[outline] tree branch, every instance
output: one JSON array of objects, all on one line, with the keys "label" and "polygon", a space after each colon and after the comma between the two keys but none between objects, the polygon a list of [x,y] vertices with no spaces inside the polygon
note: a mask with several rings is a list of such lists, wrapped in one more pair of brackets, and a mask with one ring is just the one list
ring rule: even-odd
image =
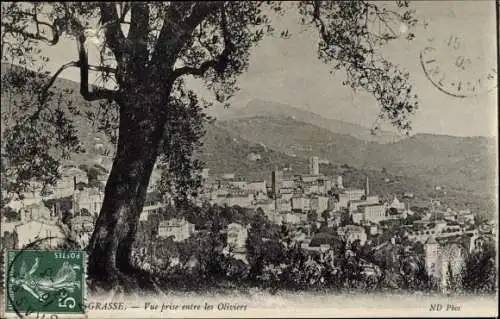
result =
[{"label": "tree branch", "polygon": [[99,3],[101,14],[101,22],[105,30],[105,36],[110,48],[115,56],[119,62],[125,54],[129,52],[129,47],[128,42],[123,33],[121,29],[120,23],[120,19],[116,10],[114,3],[101,2]]},{"label": "tree branch", "polygon": [[196,76],[203,76],[206,71],[210,68],[215,68],[219,63],[219,61],[214,59],[215,60],[211,60],[203,62],[199,67],[196,67],[186,66],[175,69],[173,73],[173,77],[176,78],[188,74]]},{"label": "tree branch", "polygon": [[[80,92],[86,101],[93,101],[103,99],[115,100],[117,97],[117,91],[110,90],[101,88],[95,88],[91,93],[89,90],[89,77],[88,72],[91,67],[88,63],[88,58],[87,53],[84,46],[85,41],[85,37],[83,34],[78,37],[77,42],[79,58],[78,66],[80,67]],[[108,67],[94,67],[103,70]]]},{"label": "tree branch", "polygon": [[[34,121],[38,119],[40,114],[43,109],[44,105],[46,102],[49,95],[49,90],[56,80],[61,73],[68,68],[73,67],[79,67],[80,65],[79,61],[71,61],[61,66],[52,76],[49,81],[42,89],[39,96],[39,103],[37,109],[28,119]],[[103,66],[98,66],[88,65],[88,69],[97,71],[110,72],[117,72],[114,68]],[[92,93],[87,95],[97,94],[98,92]],[[106,96],[101,98],[107,98]]]},{"label": "tree branch", "polygon": [[131,21],[128,35],[127,39],[130,41],[134,51],[134,59],[136,62],[141,64],[141,68],[145,66],[147,62],[149,57],[148,46],[148,39],[150,31],[149,28],[150,11],[147,3],[137,2],[132,2],[131,7]]},{"label": "tree branch", "polygon": [[[5,28],[5,32],[16,33],[21,35],[26,38],[45,42],[50,45],[54,45],[58,43],[60,37],[60,33],[56,24],[60,21],[56,18],[52,24],[48,22],[40,21],[38,20],[38,16],[36,12],[36,5],[35,7],[35,13],[23,11],[16,12],[15,14],[27,17],[32,18],[35,24],[36,29],[36,33],[26,32],[25,30],[25,26],[17,27],[15,25],[16,21],[17,22],[23,21],[23,19],[15,20],[9,23],[2,20],[1,26]],[[40,31],[40,26],[45,26],[50,28],[52,33],[52,39],[42,35]]]},{"label": "tree branch", "polygon": [[108,66],[104,66],[88,65],[89,69],[90,70],[100,72],[111,73],[115,73],[117,72],[116,68],[113,68]]},{"label": "tree branch", "polygon": [[[38,16],[36,12],[33,15],[33,19],[35,20],[37,32],[36,34],[40,37],[41,37],[40,32],[40,25],[48,26],[52,30],[53,38],[52,40],[47,39],[46,41],[48,41],[50,45],[54,45],[57,44],[60,36],[57,28],[57,24],[58,20],[56,19],[53,24],[41,21],[38,20]],[[35,5],[35,9],[36,11],[36,7]]]},{"label": "tree branch", "polygon": [[128,34],[128,39],[132,41],[142,41],[146,43],[148,36],[149,30],[149,12],[148,5],[144,3],[138,2],[131,2],[131,19],[130,28]]},{"label": "tree branch", "polygon": [[317,22],[319,25],[320,33],[323,39],[324,40],[328,39],[329,35],[327,34],[326,27],[323,21],[320,16],[320,11],[321,1],[316,0],[312,3],[314,11],[313,12],[313,22]]},{"label": "tree branch", "polygon": [[[208,2],[184,3],[180,3],[173,2],[165,16],[163,25],[154,50],[152,61],[154,65],[159,66],[165,71],[173,66],[177,56],[180,51],[192,34],[195,28],[210,14],[223,7],[224,2],[220,1],[206,1]],[[186,16],[187,11],[190,11],[190,14]]]},{"label": "tree branch", "polygon": [[130,10],[130,3],[124,2],[123,1],[120,5],[120,23],[124,23],[124,21],[125,17]]},{"label": "tree branch", "polygon": [[226,14],[224,10],[222,10],[221,15],[221,27],[223,36],[224,44],[224,48],[222,52],[214,59],[206,61],[201,63],[199,67],[185,66],[174,70],[173,74],[174,78],[180,77],[180,76],[188,74],[195,76],[203,76],[208,69],[213,68],[217,73],[222,74],[226,69],[228,65],[228,58],[234,47],[231,41],[231,37],[228,30]]},{"label": "tree branch", "polygon": [[44,88],[41,94],[40,101],[39,99],[41,106],[45,103],[48,96],[48,91],[55,81],[60,74],[61,73],[66,69],[70,67],[75,67],[79,66],[77,61],[72,61],[61,66],[54,74],[51,78],[48,83]]},{"label": "tree branch", "polygon": [[1,22],[1,25],[4,29],[6,34],[8,31],[9,33],[22,35],[23,37],[28,38],[34,40],[41,41],[45,42],[51,46],[57,44],[59,40],[59,34],[56,27],[48,23],[42,22],[37,22],[37,25],[46,25],[52,28],[53,32],[53,38],[51,39],[47,37],[43,36],[39,33],[39,29],[37,27],[37,33],[33,33],[25,31],[24,28],[17,28],[10,24],[5,22]]}]

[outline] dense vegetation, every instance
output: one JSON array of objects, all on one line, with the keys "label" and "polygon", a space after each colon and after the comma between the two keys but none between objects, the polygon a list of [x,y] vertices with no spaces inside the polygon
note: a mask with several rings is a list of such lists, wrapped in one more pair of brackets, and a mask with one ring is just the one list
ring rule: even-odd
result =
[{"label": "dense vegetation", "polygon": [[[272,224],[260,210],[255,210],[206,204],[201,208],[193,209],[191,214],[187,215],[170,207],[159,219],[184,216],[196,225],[198,232],[184,242],[175,242],[170,238],[158,240],[153,244],[154,258],[151,257],[151,251],[146,251],[139,255],[137,260],[146,261],[148,271],[152,271],[158,279],[158,285],[167,289],[196,290],[228,288],[246,289],[252,287],[264,288],[272,292],[284,289],[288,290],[321,289],[342,291],[346,290],[371,291],[411,291],[432,292],[438,289],[437,281],[426,274],[424,259],[424,252],[422,244],[410,243],[407,239],[388,234],[363,245],[358,241],[348,244],[332,229],[323,224],[314,237],[310,245],[329,244],[332,249],[326,253],[306,251],[293,240],[295,231],[283,225]],[[467,255],[463,272],[452,277],[461,284],[455,286],[453,293],[493,293],[496,288],[495,250],[491,242],[482,249]],[[246,243],[246,257],[248,264],[237,258],[231,251],[224,253],[224,249],[227,245],[227,236],[223,229],[229,224],[235,222],[240,223],[244,226],[250,226]],[[136,243],[136,249],[151,246],[150,234]],[[391,244],[389,239],[393,236],[400,238],[397,243]],[[178,262],[169,266],[171,258],[178,258]],[[155,229],[150,223],[143,230]],[[375,248],[382,243],[386,245]],[[404,248],[412,246],[410,250]]]}]

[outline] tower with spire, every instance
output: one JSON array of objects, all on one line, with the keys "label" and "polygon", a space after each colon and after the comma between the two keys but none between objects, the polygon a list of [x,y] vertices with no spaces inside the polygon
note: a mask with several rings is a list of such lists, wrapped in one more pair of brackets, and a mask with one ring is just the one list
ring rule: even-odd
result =
[{"label": "tower with spire", "polygon": [[365,196],[368,197],[370,192],[369,185],[369,177],[367,176],[366,175],[365,191]]},{"label": "tower with spire", "polygon": [[273,222],[276,222],[276,217],[279,212],[280,208],[279,202],[280,194],[280,189],[283,176],[283,174],[275,165],[275,169],[272,173],[272,196],[274,200],[274,212],[272,218]]}]

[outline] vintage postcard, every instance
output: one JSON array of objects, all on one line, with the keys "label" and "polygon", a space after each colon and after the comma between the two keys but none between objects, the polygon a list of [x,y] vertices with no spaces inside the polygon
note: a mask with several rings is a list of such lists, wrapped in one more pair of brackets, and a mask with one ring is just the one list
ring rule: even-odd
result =
[{"label": "vintage postcard", "polygon": [[61,318],[292,317],[498,317],[498,1],[349,1],[38,2],[1,2],[1,192],[0,317],[7,318],[57,319]]}]

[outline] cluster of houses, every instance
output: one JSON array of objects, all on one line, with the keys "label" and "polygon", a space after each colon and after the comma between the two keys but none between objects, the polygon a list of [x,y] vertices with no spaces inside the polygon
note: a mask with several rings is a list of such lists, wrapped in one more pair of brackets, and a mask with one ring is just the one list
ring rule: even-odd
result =
[{"label": "cluster of houses", "polygon": [[[206,183],[204,190],[197,199],[200,203],[204,201],[219,205],[238,206],[253,209],[261,209],[271,221],[277,224],[301,225],[307,221],[307,212],[314,211],[320,216],[325,213],[329,215],[328,222],[332,224],[339,223],[340,215],[344,210],[348,211],[355,224],[364,224],[377,223],[385,219],[404,218],[408,212],[404,204],[395,197],[392,203],[383,202],[378,196],[369,194],[369,182],[367,177],[365,189],[344,188],[342,181],[342,176],[338,176],[336,182],[318,172],[317,165],[313,165],[309,175],[296,175],[285,178],[282,171],[272,171],[271,183],[267,185],[266,181],[247,181],[235,178],[233,174],[229,174],[231,178],[223,178]],[[394,215],[387,214],[390,207],[396,210]],[[312,164],[318,161],[311,160]]]},{"label": "cluster of houses", "polygon": [[[315,240],[316,234],[311,233],[311,224],[316,224],[317,228],[323,223],[332,228],[350,245],[357,241],[362,245],[385,230],[381,222],[399,219],[403,220],[414,213],[395,196],[389,201],[384,201],[376,195],[371,194],[368,176],[363,188],[344,188],[342,175],[332,178],[319,173],[319,158],[311,157],[309,164],[309,175],[285,176],[285,171],[274,170],[269,184],[265,180],[249,181],[236,178],[235,174],[227,173],[216,179],[210,179],[207,168],[201,173],[204,181],[203,191],[194,201],[200,205],[205,202],[222,206],[236,206],[263,211],[270,221],[276,224],[287,224],[294,232],[294,241],[299,243],[305,250],[318,252],[326,256],[332,253],[328,241]],[[51,195],[42,198],[33,192],[22,200],[9,203],[11,208],[20,212],[20,220],[2,223],[2,240],[13,248],[24,247],[28,244],[41,238],[50,238],[49,246],[57,243],[58,238],[65,238],[68,234],[84,248],[88,243],[97,217],[103,202],[103,188],[98,185],[90,188],[87,173],[75,167],[68,167],[64,172],[62,181],[54,189]],[[443,282],[449,265],[456,267],[463,265],[464,247],[470,251],[480,246],[482,232],[474,225],[474,215],[469,211],[453,211],[448,209],[439,215],[431,213],[403,226],[407,238],[414,242],[422,242],[425,246],[426,271]],[[175,242],[184,242],[196,232],[195,226],[183,217],[157,221],[153,235],[158,238],[171,238]],[[250,226],[231,222],[227,227],[227,247],[223,250],[246,263],[246,242]],[[150,188],[139,221],[145,224],[167,206],[168,199]],[[366,272],[378,268],[366,261]],[[456,244],[457,238],[466,240],[467,246]],[[102,182],[107,178],[104,174],[96,178]],[[311,212],[315,213],[315,220],[310,220]]]}]

